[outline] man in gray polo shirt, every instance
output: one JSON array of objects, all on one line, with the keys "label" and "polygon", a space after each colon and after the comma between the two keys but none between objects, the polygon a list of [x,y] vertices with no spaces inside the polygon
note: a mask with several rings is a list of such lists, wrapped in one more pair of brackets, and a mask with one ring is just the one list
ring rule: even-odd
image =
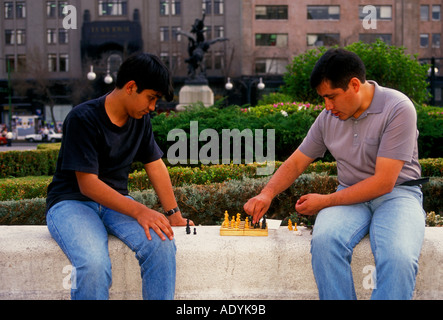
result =
[{"label": "man in gray polo shirt", "polygon": [[302,196],[296,204],[297,212],[304,215],[313,215],[318,213],[314,228],[311,251],[313,269],[321,299],[356,299],[350,263],[354,247],[369,233],[376,266],[375,288],[372,293],[372,299],[412,299],[425,227],[425,215],[422,205],[422,193],[417,181],[421,176],[421,169],[418,161],[417,140],[418,136],[416,111],[411,101],[403,94],[397,91],[379,86],[375,81],[366,81],[366,69],[360,58],[355,54],[342,49],[331,49],[320,58],[311,76],[311,85],[325,100],[325,108],[311,128],[305,140],[288,160],[283,164],[260,194],[246,203],[244,209],[256,222],[267,212],[274,197],[288,188],[315,158],[323,157],[328,149],[337,161],[339,187],[335,193],[329,195],[311,194]]}]

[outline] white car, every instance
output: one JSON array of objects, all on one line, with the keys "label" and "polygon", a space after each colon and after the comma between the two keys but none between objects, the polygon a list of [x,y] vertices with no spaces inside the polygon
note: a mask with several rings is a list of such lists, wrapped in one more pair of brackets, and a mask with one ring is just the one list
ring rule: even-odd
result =
[{"label": "white car", "polygon": [[57,142],[62,140],[62,134],[60,133],[55,133],[55,131],[51,130],[50,130],[48,135],[46,139],[43,139],[43,135],[41,134],[34,134],[26,135],[25,138],[27,141],[32,142],[39,142],[46,141],[53,142]]}]

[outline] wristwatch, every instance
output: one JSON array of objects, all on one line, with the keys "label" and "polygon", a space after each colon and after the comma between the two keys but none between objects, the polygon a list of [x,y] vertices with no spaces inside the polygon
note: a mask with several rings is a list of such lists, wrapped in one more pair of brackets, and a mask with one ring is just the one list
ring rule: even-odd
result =
[{"label": "wristwatch", "polygon": [[177,212],[181,211],[180,210],[179,207],[177,207],[173,209],[166,212],[165,213],[166,216],[169,217],[176,213]]}]

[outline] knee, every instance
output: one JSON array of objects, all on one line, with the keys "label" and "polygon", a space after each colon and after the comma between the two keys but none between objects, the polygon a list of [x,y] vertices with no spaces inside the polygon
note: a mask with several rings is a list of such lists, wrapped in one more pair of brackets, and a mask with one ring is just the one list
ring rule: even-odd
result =
[{"label": "knee", "polygon": [[142,263],[149,261],[158,260],[168,260],[175,259],[176,249],[175,240],[170,240],[168,239],[164,241],[162,240],[156,235],[152,235],[152,240],[146,239],[136,254],[137,257],[140,261]]},{"label": "knee", "polygon": [[83,257],[83,259],[75,265],[75,268],[77,273],[77,277],[81,277],[82,279],[86,279],[95,283],[105,283],[109,285],[111,284],[112,280],[111,262],[108,255],[90,255]]}]

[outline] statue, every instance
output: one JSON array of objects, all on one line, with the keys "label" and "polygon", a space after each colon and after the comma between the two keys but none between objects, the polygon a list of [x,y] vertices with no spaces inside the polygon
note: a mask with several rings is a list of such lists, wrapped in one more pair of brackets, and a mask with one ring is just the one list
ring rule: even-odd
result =
[{"label": "statue", "polygon": [[203,19],[196,19],[194,25],[192,26],[191,33],[181,31],[178,33],[185,35],[189,40],[188,46],[188,50],[189,58],[184,61],[188,64],[188,78],[187,83],[194,84],[207,84],[208,82],[206,78],[206,68],[204,63],[204,59],[205,55],[211,46],[217,42],[228,41],[230,40],[226,38],[218,38],[208,41],[205,40],[205,26],[204,22],[205,18],[205,14],[203,14]]}]

